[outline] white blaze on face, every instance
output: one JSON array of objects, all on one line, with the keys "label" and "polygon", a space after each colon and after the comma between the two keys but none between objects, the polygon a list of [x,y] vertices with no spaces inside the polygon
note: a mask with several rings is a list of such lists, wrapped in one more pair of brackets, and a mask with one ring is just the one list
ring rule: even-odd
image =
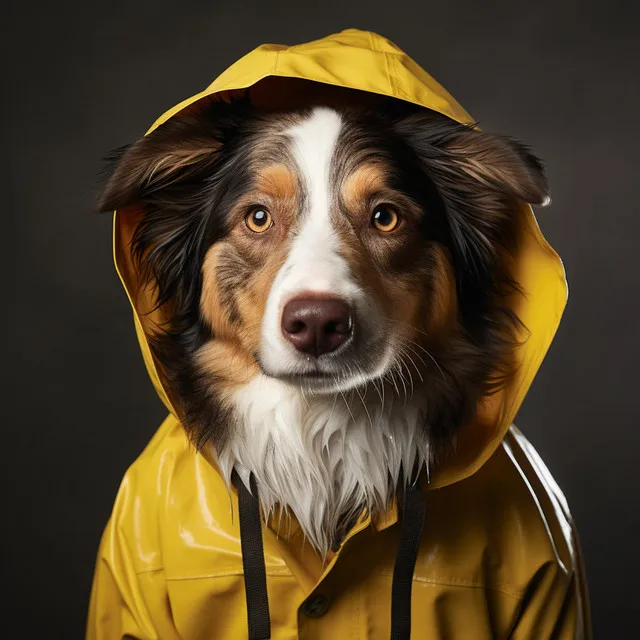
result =
[{"label": "white blaze on face", "polygon": [[[392,356],[391,341],[385,339],[383,316],[372,299],[354,282],[349,265],[340,255],[340,239],[332,223],[336,186],[331,184],[331,169],[342,124],[339,114],[327,108],[315,108],[308,117],[287,131],[291,152],[306,195],[288,255],[269,292],[262,325],[261,362],[268,375],[258,375],[234,392],[234,405],[239,425],[223,451],[217,451],[219,465],[229,487],[234,468],[246,484],[251,473],[256,477],[261,503],[267,514],[273,514],[276,505],[283,505],[295,515],[306,538],[322,556],[327,552],[342,517],[385,508],[393,494],[402,468],[412,469],[416,458],[420,465],[429,459],[428,442],[422,428],[422,399],[385,403],[377,388],[365,388],[354,405],[336,401],[338,393],[384,375]],[[355,342],[337,357],[329,377],[345,364],[346,374],[332,388],[318,384],[311,395],[277,377],[306,372],[309,357],[298,352],[281,334],[281,311],[288,301],[307,291],[342,297],[355,309],[355,332],[360,332],[360,345]],[[364,372],[360,366],[376,345],[388,343],[385,353]],[[317,366],[323,374],[332,366],[331,353],[318,359]]]},{"label": "white blaze on face", "polygon": [[263,322],[263,345],[262,360],[265,367],[272,371],[288,371],[299,361],[300,357],[293,346],[284,340],[280,330],[281,314],[284,304],[299,293],[311,291],[340,297],[353,304],[360,291],[352,282],[348,265],[338,253],[338,239],[330,219],[330,210],[332,202],[331,165],[342,124],[340,114],[328,108],[315,108],[309,116],[286,132],[291,138],[291,150],[304,186],[306,198],[301,216],[302,223],[297,236],[292,244],[289,256],[275,279],[268,299]]}]

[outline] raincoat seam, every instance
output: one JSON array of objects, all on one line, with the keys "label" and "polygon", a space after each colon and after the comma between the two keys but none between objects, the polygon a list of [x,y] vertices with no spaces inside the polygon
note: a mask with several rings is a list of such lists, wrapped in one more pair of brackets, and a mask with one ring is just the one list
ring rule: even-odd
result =
[{"label": "raincoat seam", "polygon": [[149,573],[154,573],[161,572],[165,570],[164,566],[159,566],[161,567],[154,567],[137,570],[135,571],[135,575],[138,576]]},{"label": "raincoat seam", "polygon": [[394,85],[395,89],[395,94],[398,99],[406,100],[411,101],[411,99],[408,95],[403,88],[403,84],[397,71],[397,66],[400,59],[400,55],[395,55],[390,58],[390,65],[391,73],[395,81]]},{"label": "raincoat seam", "polygon": [[[399,51],[388,51],[382,50],[373,46],[369,49],[360,46],[348,45],[342,45],[354,49],[365,52],[372,52],[376,54],[381,54],[387,56],[392,56],[395,58],[405,58],[408,56],[404,53]],[[317,46],[313,47],[312,51],[334,50],[335,46],[334,44],[326,44],[328,45]],[[285,54],[289,52],[298,53],[299,49],[305,45],[301,44],[299,45],[293,45],[284,50]]]},{"label": "raincoat seam", "polygon": [[387,77],[391,91],[392,95],[396,96],[398,95],[394,84],[394,80],[391,71],[391,66],[390,59],[387,53],[385,51],[384,56],[385,64],[385,68],[387,75]]},{"label": "raincoat seam", "polygon": [[[500,593],[507,595],[517,600],[522,597],[522,591],[503,586],[492,586],[481,583],[452,578],[444,579],[431,579],[418,576],[414,576],[412,581],[435,586],[439,585],[475,589],[482,589],[488,591]],[[387,577],[392,577],[393,573],[389,571],[382,571],[381,574]]]},{"label": "raincoat seam", "polygon": [[[134,584],[130,580],[129,587],[130,602],[135,605],[135,614],[136,624],[143,626],[148,633],[150,629],[154,637],[156,632],[153,615],[149,609],[149,605],[145,598],[142,590],[138,584]],[[121,550],[129,560],[131,565],[132,574],[137,577],[137,572],[135,568],[135,562],[126,536],[121,528],[115,524],[112,536],[120,539]],[[115,557],[108,558],[103,554],[102,559],[112,576],[113,580],[117,583],[126,582],[128,578],[126,574],[126,560],[124,560],[125,571],[121,573],[115,569]]]},{"label": "raincoat seam", "polygon": [[[223,572],[212,574],[189,576],[168,576],[164,579],[168,582],[195,580],[212,579],[230,577],[241,577],[245,574],[241,571],[230,571],[228,572]],[[293,578],[293,574],[289,572],[279,571],[266,571],[267,576],[276,577],[289,577]]]}]

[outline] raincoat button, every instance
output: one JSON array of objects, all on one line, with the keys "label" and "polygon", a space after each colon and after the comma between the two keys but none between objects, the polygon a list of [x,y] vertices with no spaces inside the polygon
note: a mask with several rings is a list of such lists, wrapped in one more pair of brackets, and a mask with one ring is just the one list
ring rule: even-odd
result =
[{"label": "raincoat button", "polygon": [[330,605],[330,600],[326,595],[320,594],[316,594],[311,596],[302,604],[301,609],[302,613],[308,617],[314,618],[323,616],[327,611]]}]

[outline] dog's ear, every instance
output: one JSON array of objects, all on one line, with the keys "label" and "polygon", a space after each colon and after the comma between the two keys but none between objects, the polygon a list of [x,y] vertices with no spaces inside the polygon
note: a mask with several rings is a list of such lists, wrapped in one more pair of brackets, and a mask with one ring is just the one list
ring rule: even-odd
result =
[{"label": "dog's ear", "polygon": [[443,115],[422,109],[399,117],[393,124],[414,155],[422,170],[435,186],[444,207],[453,249],[456,255],[458,282],[469,291],[475,289],[478,294],[494,287],[496,271],[500,269],[501,257],[514,251],[523,220],[518,203],[546,204],[550,201],[542,163],[521,143],[511,138],[492,134],[458,123]]},{"label": "dog's ear", "polygon": [[437,113],[421,110],[397,121],[397,129],[404,136],[421,159],[425,161],[434,177],[442,179],[444,186],[465,177],[468,189],[490,190],[508,198],[536,205],[547,205],[549,200],[547,184],[542,163],[526,146],[513,138],[484,132],[469,125],[463,125]]},{"label": "dog's ear", "polygon": [[229,106],[219,104],[186,111],[175,116],[152,132],[130,145],[117,149],[106,158],[107,164],[105,174],[109,176],[97,202],[97,211],[111,211],[154,198],[158,192],[178,182],[194,179],[213,167],[221,147],[228,118],[226,112]]},{"label": "dog's ear", "polygon": [[219,102],[199,103],[181,112],[135,143],[113,153],[110,159],[110,174],[97,203],[97,210],[109,212],[118,209],[124,213],[131,206],[135,211],[135,225],[129,248],[139,275],[139,285],[152,284],[156,291],[156,303],[159,307],[172,300],[176,317],[195,306],[200,284],[200,265],[208,243],[224,232],[224,216],[213,217],[213,203],[234,195],[225,188],[234,171],[226,150],[246,120],[246,112],[250,107],[246,101],[239,99],[233,103]]}]

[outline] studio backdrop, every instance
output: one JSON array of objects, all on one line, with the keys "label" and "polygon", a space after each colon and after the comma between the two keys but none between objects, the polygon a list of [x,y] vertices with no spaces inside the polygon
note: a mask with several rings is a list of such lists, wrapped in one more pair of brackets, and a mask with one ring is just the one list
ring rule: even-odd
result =
[{"label": "studio backdrop", "polygon": [[130,307],[114,271],[111,250],[111,217],[92,213],[103,155],[136,139],[165,109],[204,88],[228,65],[263,42],[296,44],[352,27],[378,32],[398,44],[452,93],[484,129],[524,139],[545,162],[553,203],[536,213],[542,231],[564,262],[569,286],[568,304],[555,340],[515,421],[541,454],[568,499],[583,544],[596,638],[626,638],[635,627],[640,527],[637,462],[640,441],[637,363],[640,355],[637,248],[640,231],[637,184],[639,136],[636,121],[640,112],[638,14],[632,3],[564,2],[366,2],[309,4],[302,2],[156,2],[126,3],[32,3],[7,7],[1,39],[5,66],[3,117],[7,170],[3,172],[7,270],[4,313],[7,351],[3,471],[3,570],[6,637],[37,638],[82,638],[97,547],[123,473],[146,445],[166,413],[149,382],[136,342]]}]

